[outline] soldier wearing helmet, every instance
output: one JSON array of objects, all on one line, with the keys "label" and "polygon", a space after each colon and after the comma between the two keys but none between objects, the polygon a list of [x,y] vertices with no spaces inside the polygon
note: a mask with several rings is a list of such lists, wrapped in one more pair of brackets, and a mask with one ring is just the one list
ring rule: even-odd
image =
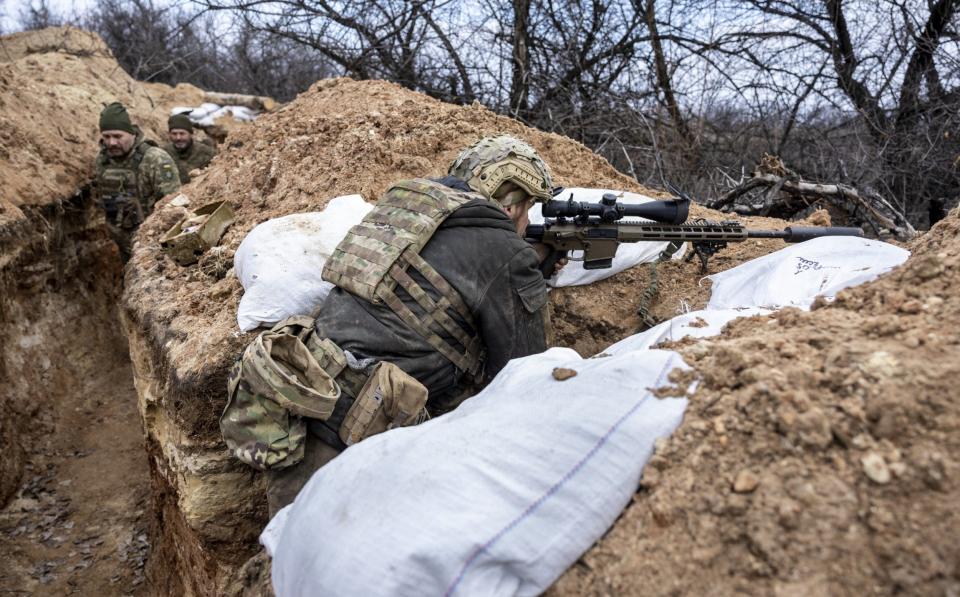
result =
[{"label": "soldier wearing helmet", "polygon": [[547,294],[537,252],[522,238],[530,206],[551,197],[552,185],[548,168],[532,147],[520,140],[506,135],[483,139],[461,152],[444,178],[403,180],[390,188],[362,223],[354,227],[327,262],[322,277],[335,285],[316,317],[314,335],[334,343],[350,366],[330,370],[341,391],[332,415],[325,420],[309,419],[302,461],[266,471],[271,515],[292,500],[314,471],[365,435],[352,432],[369,373],[379,362],[394,365],[426,394],[426,411],[432,416],[454,408],[473,388],[490,380],[512,359],[537,353],[547,349]]}]

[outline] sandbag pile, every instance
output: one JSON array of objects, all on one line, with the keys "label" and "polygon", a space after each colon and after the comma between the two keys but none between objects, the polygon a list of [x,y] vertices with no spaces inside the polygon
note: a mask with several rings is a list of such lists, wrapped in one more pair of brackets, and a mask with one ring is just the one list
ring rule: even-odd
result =
[{"label": "sandbag pile", "polygon": [[[279,596],[320,594],[386,596],[448,595],[533,596],[541,593],[611,525],[633,494],[656,439],[669,435],[680,422],[687,401],[683,398],[659,399],[652,392],[668,383],[667,376],[674,368],[685,366],[677,354],[669,351],[632,352],[604,359],[583,359],[570,349],[556,349],[510,362],[484,391],[448,414],[415,427],[398,428],[353,445],[314,475],[295,500],[272,520],[261,539],[273,557],[273,586]],[[574,371],[572,378],[554,374],[556,370]]]}]

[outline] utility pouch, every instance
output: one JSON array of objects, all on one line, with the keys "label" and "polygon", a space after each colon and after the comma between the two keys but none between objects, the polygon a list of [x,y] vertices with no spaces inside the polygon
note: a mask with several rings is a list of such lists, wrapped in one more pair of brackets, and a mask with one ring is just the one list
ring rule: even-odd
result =
[{"label": "utility pouch", "polygon": [[136,197],[128,193],[118,193],[113,195],[109,195],[103,198],[102,203],[108,223],[122,229],[135,229],[143,222],[144,218],[142,206]]},{"label": "utility pouch", "polygon": [[136,229],[144,220],[144,212],[141,203],[136,197],[130,196],[125,196],[126,201],[118,204],[120,211],[118,218],[119,226],[124,229]]},{"label": "utility pouch", "polygon": [[247,348],[231,369],[228,379],[228,401],[220,420],[220,426],[226,444],[233,454],[242,461],[260,470],[285,468],[302,461],[303,447],[307,431],[302,416],[324,420],[329,418],[340,395],[340,388],[333,378],[320,364],[303,341],[312,333],[312,321],[308,318],[292,318],[279,323],[272,330],[261,333]]},{"label": "utility pouch", "polygon": [[428,394],[426,387],[392,363],[380,362],[361,389],[342,423],[339,431],[340,439],[348,446],[374,435],[395,427],[407,426],[421,423],[426,417],[426,405]]}]

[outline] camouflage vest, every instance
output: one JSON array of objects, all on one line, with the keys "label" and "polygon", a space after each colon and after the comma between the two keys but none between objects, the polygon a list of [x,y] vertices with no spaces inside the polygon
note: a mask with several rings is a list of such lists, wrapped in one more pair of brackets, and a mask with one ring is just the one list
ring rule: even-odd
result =
[{"label": "camouflage vest", "polygon": [[137,145],[129,159],[116,163],[103,155],[99,158],[97,178],[98,192],[101,198],[120,195],[128,195],[139,198],[139,190],[138,181],[139,167],[142,161],[146,150],[145,146],[146,141]]},{"label": "camouflage vest", "polygon": [[180,181],[183,184],[190,182],[191,178],[189,174],[191,170],[206,168],[216,154],[215,148],[203,142],[194,140],[186,151],[182,152],[175,147],[172,143],[167,143],[161,147],[174,161],[178,169]]},{"label": "camouflage vest", "polygon": [[[374,304],[385,304],[408,326],[420,335],[436,350],[460,369],[475,377],[479,375],[482,366],[484,349],[470,310],[458,292],[432,267],[419,254],[441,223],[458,208],[477,198],[476,194],[458,191],[436,182],[424,179],[401,181],[392,187],[360,224],[353,227],[337,247],[323,269],[322,279]],[[419,273],[441,296],[436,302],[408,273],[411,268]],[[421,313],[415,313],[395,294],[398,284],[417,304]],[[469,333],[450,316],[449,309],[459,315],[469,328]],[[437,331],[444,331],[459,343],[459,348],[444,340]]]}]

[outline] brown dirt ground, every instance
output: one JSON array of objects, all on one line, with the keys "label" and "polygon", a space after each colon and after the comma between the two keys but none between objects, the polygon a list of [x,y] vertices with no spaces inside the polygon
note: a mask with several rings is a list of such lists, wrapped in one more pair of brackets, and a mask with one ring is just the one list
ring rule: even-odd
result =
[{"label": "brown dirt ground", "polygon": [[556,583],[549,595],[681,595],[685,594],[862,595],[868,594],[955,595],[960,591],[960,420],[960,295],[960,212],[956,211],[909,247],[914,253],[906,264],[878,281],[842,292],[833,304],[819,303],[811,313],[789,308],[768,317],[753,317],[732,322],[721,337],[666,345],[679,351],[703,378],[680,428],[669,440],[660,442],[634,500],[610,532]]},{"label": "brown dirt ground", "polygon": [[102,228],[102,218],[89,201],[42,208],[27,207],[28,221],[38,228],[22,236],[22,244],[0,236],[0,253],[12,260],[0,269],[0,419],[16,433],[2,438],[5,467],[11,454],[22,459],[0,483],[0,504],[12,499],[0,512],[0,592],[14,594],[116,594],[138,592],[143,582],[143,565],[149,545],[146,532],[149,485],[146,457],[126,342],[119,325],[116,306],[120,273],[119,253]]},{"label": "brown dirt ground", "polygon": [[0,551],[5,555],[0,565],[0,592],[13,594],[82,595],[120,595],[145,594],[144,566],[150,545],[148,533],[150,498],[147,465],[136,407],[136,395],[129,363],[120,358],[104,359],[104,354],[87,354],[87,374],[76,378],[70,392],[61,392],[53,409],[45,413],[53,432],[31,446],[22,485],[14,500],[0,512]]}]

